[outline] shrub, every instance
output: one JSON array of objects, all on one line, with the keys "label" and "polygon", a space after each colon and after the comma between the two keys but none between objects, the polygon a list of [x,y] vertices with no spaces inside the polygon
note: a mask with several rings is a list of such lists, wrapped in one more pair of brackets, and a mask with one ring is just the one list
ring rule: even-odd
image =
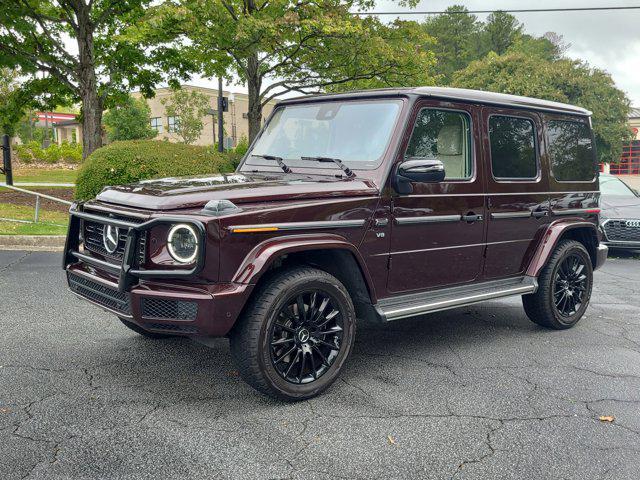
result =
[{"label": "shrub", "polygon": [[228,154],[222,154],[205,147],[149,140],[115,142],[97,150],[90,155],[81,166],[76,182],[76,198],[82,200],[93,198],[106,186],[127,184],[146,179],[173,176],[184,176],[233,171],[232,156]]},{"label": "shrub", "polygon": [[25,144],[17,145],[14,148],[15,154],[20,161],[24,163],[48,163],[53,164],[61,162],[68,163],[80,163],[82,159],[82,145],[64,142],[60,145],[53,143],[48,148],[43,149],[38,141],[31,141]]},{"label": "shrub", "polygon": [[241,157],[245,155],[248,150],[249,146],[248,138],[244,135],[243,134],[239,141],[234,150],[234,152],[240,156]]}]

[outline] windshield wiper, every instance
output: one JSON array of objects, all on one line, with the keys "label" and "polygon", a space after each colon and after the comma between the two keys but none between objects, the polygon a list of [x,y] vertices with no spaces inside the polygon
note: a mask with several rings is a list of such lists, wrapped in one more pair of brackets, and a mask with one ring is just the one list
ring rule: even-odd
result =
[{"label": "windshield wiper", "polygon": [[286,165],[281,157],[265,154],[266,155],[256,154],[251,154],[252,157],[256,157],[261,158],[268,160],[276,161],[282,170],[286,173],[292,173],[292,170]]},{"label": "windshield wiper", "polygon": [[314,161],[326,163],[335,163],[338,167],[342,169],[347,176],[347,177],[352,178],[357,175],[339,159],[330,157],[314,156],[302,156],[300,160],[307,161]]}]

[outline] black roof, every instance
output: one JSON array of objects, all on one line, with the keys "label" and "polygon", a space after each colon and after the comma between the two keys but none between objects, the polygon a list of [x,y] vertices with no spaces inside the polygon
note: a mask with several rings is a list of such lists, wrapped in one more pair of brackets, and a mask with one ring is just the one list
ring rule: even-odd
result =
[{"label": "black roof", "polygon": [[281,101],[281,104],[297,103],[317,99],[335,98],[337,99],[394,96],[398,95],[407,96],[411,95],[463,101],[517,108],[522,108],[571,114],[589,116],[593,113],[583,108],[567,104],[528,97],[498,93],[475,90],[444,87],[414,87],[412,88],[393,88],[357,91],[335,94],[327,94],[298,97]]}]

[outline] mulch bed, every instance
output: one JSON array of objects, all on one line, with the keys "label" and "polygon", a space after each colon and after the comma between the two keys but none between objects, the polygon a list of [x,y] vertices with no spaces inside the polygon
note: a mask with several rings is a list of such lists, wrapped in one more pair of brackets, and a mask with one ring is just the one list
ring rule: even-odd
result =
[{"label": "mulch bed", "polygon": [[[16,205],[22,205],[34,207],[36,201],[35,196],[23,193],[5,189],[0,189],[0,203],[10,203]],[[72,202],[74,190],[73,188],[36,188],[38,189],[29,188],[30,190]],[[45,199],[41,199],[41,208],[52,211],[67,212],[70,206]]]}]

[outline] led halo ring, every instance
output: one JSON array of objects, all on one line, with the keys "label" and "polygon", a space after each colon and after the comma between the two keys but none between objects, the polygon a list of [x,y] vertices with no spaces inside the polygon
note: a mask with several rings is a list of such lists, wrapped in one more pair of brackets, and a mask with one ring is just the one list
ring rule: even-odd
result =
[{"label": "led halo ring", "polygon": [[[193,262],[197,255],[199,250],[199,245],[198,236],[196,231],[191,225],[187,224],[175,224],[169,231],[167,238],[167,247],[170,254],[173,259],[181,263],[187,264]],[[188,230],[194,238],[196,246],[194,252],[191,256],[187,257],[182,257],[176,253],[173,247],[172,242],[173,237],[175,233],[179,230],[184,228]]]}]

